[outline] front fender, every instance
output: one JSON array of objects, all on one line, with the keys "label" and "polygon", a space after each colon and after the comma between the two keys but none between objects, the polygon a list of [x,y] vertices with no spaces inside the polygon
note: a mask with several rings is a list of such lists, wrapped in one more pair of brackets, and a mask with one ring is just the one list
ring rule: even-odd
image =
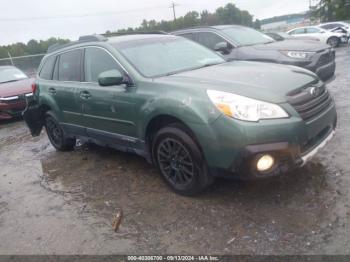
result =
[{"label": "front fender", "polygon": [[153,99],[144,104],[139,113],[142,119],[138,131],[139,137],[145,138],[147,128],[151,121],[155,118],[159,116],[169,116],[178,119],[185,124],[190,127],[193,125],[209,125],[217,119],[221,113],[209,102],[203,101],[194,97],[189,96],[187,97],[183,97],[183,99],[173,99],[168,97]]}]

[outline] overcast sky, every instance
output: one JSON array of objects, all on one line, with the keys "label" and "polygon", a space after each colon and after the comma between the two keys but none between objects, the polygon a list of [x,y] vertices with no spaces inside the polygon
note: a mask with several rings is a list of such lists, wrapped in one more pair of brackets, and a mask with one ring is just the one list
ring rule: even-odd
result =
[{"label": "overcast sky", "polygon": [[[1,7],[0,24],[0,45],[18,42],[26,42],[31,39],[46,39],[53,36],[56,37],[75,39],[80,35],[98,33],[103,33],[108,30],[114,30],[127,27],[134,27],[139,26],[143,19],[168,20],[174,18],[170,6],[172,1],[164,0],[149,0],[145,1],[137,0],[32,0],[0,0]],[[187,12],[193,10],[201,11],[206,9],[212,12],[218,7],[226,4],[230,2],[235,4],[238,8],[247,10],[257,18],[261,19],[274,16],[304,11],[308,9],[309,0],[236,0],[232,1],[224,0],[176,0],[177,5],[176,12],[179,17]]]}]

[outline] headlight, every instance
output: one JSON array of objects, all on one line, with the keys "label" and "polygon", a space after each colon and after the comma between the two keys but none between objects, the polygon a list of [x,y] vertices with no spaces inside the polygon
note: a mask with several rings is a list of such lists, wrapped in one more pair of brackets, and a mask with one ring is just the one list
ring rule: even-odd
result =
[{"label": "headlight", "polygon": [[299,59],[310,60],[313,56],[316,53],[314,52],[308,52],[292,51],[281,51],[281,53],[287,56],[292,58]]},{"label": "headlight", "polygon": [[230,93],[220,91],[212,90],[207,90],[207,93],[210,99],[219,110],[228,116],[234,118],[241,120],[248,121],[258,121],[262,119],[267,119],[286,118],[290,116],[280,107],[276,104],[261,101]]}]

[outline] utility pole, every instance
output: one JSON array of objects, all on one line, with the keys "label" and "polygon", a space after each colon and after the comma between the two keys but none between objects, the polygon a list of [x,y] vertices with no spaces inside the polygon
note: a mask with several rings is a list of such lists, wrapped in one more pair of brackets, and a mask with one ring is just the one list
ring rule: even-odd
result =
[{"label": "utility pole", "polygon": [[173,2],[172,3],[172,4],[170,8],[174,9],[173,10],[174,21],[176,21],[176,16],[175,7],[179,5]]},{"label": "utility pole", "polygon": [[11,55],[9,51],[7,52],[11,62],[12,66],[14,66],[13,60]]},{"label": "utility pole", "polygon": [[312,18],[311,20],[312,12],[312,7],[311,0],[309,0],[309,24],[312,25],[312,20],[311,22]]}]

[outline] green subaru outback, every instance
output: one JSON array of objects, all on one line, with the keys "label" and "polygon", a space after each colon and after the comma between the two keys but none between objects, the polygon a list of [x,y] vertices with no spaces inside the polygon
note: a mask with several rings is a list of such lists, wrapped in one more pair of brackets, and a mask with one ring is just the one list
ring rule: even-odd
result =
[{"label": "green subaru outback", "polygon": [[33,136],[39,135],[43,125],[53,146],[60,151],[72,150],[76,143],[76,139],[139,154],[156,165],[165,181],[172,189],[181,194],[192,195],[204,189],[218,176],[237,176],[244,179],[274,176],[303,165],[333,137],[337,118],[334,102],[324,84],[314,73],[298,67],[256,62],[225,62],[219,55],[200,45],[180,37],[163,34],[140,34],[105,38],[101,36],[87,36],[64,46],[52,46],[40,65],[36,82],[33,86],[34,99],[23,114]]}]

